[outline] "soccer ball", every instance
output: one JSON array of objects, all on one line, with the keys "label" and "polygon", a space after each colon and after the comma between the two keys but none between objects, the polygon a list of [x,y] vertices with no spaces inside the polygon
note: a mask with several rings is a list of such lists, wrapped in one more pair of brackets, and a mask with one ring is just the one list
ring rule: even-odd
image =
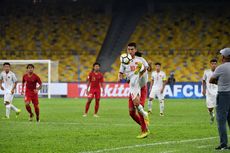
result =
[{"label": "soccer ball", "polygon": [[132,59],[132,56],[131,55],[127,53],[122,53],[124,54],[121,54],[120,58],[120,62],[124,64],[129,64]]}]

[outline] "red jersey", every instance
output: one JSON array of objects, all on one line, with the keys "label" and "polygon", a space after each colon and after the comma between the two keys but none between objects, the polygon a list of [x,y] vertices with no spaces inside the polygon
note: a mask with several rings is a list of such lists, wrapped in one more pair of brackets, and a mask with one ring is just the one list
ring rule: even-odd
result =
[{"label": "red jersey", "polygon": [[98,73],[94,72],[90,72],[88,76],[88,80],[90,83],[90,88],[92,89],[93,87],[93,89],[97,88],[100,89],[100,83],[104,82],[103,75],[101,72],[96,72]]},{"label": "red jersey", "polygon": [[29,94],[35,94],[34,92],[35,88],[36,90],[37,82],[40,86],[42,83],[39,77],[39,76],[34,73],[30,76],[27,74],[24,75],[22,81],[23,84],[26,83],[26,92],[24,93]]}]

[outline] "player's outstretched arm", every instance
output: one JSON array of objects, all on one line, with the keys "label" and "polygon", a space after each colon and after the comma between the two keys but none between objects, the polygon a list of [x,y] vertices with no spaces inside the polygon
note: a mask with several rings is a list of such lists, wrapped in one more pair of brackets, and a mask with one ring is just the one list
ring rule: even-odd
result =
[{"label": "player's outstretched arm", "polygon": [[17,80],[14,84],[14,85],[11,91],[11,94],[14,94],[15,89],[16,89],[18,81],[17,83]]},{"label": "player's outstretched arm", "polygon": [[1,90],[5,90],[4,89],[2,85],[3,82],[1,78],[0,80],[0,86]]},{"label": "player's outstretched arm", "polygon": [[216,84],[217,84],[218,79],[214,77],[211,77],[209,83]]},{"label": "player's outstretched arm", "polygon": [[206,94],[206,81],[204,80],[202,80],[202,89],[203,87],[202,93],[204,97]]}]

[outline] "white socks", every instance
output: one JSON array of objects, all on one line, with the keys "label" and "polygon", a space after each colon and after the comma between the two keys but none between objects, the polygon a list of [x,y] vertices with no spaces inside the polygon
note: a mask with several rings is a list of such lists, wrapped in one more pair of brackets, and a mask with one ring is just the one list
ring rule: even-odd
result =
[{"label": "white socks", "polygon": [[148,113],[144,111],[143,107],[140,103],[137,107],[138,112],[140,112],[144,117],[148,116]]},{"label": "white socks", "polygon": [[164,111],[164,100],[160,100],[160,113],[163,113]]},{"label": "white socks", "polygon": [[10,117],[10,113],[11,105],[9,104],[5,106],[6,108],[6,117],[9,118]]},{"label": "white socks", "polygon": [[148,110],[151,111],[152,111],[152,101],[149,100],[148,103]]},{"label": "white socks", "polygon": [[16,112],[18,112],[18,110],[14,105],[10,104],[11,109],[15,111]]}]

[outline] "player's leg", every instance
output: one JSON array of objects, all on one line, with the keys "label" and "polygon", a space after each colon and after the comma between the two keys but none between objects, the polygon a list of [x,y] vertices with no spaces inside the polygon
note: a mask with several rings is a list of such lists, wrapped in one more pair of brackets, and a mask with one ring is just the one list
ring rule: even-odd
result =
[{"label": "player's leg", "polygon": [[137,114],[136,111],[135,107],[132,100],[131,95],[129,97],[129,104],[128,102],[129,106],[129,114],[135,122],[139,124],[140,125],[141,125],[140,118]]},{"label": "player's leg", "polygon": [[10,117],[10,111],[11,107],[9,102],[5,101],[4,104],[6,108],[5,117],[2,119],[9,119]]},{"label": "player's leg", "polygon": [[26,109],[29,114],[29,121],[32,121],[33,119],[34,113],[33,115],[32,110],[30,104],[30,103],[32,100],[30,96],[25,95],[24,102],[25,100],[25,105]]},{"label": "player's leg", "polygon": [[155,95],[155,91],[152,89],[150,92],[149,96],[148,105],[148,113],[152,113],[152,102],[156,96]]},{"label": "player's leg", "polygon": [[164,95],[162,93],[161,94],[159,90],[157,97],[158,95],[160,109],[160,116],[164,116],[164,107],[165,109],[164,102]]},{"label": "player's leg", "polygon": [[90,105],[94,96],[93,92],[91,89],[89,92],[87,101],[85,107],[85,111],[83,117],[86,117],[88,113],[88,111],[90,107]]},{"label": "player's leg", "polygon": [[11,104],[12,103],[13,95],[9,93],[5,93],[4,96],[4,103],[6,108],[6,112],[5,119],[9,119],[10,117],[10,111],[11,109],[15,111],[17,114],[17,111],[19,115],[20,110],[16,108],[16,107]]},{"label": "player's leg", "polygon": [[210,117],[210,123],[211,125],[214,121],[215,116],[214,113],[214,108],[216,104],[216,96],[214,95],[207,94],[206,97],[206,103]]},{"label": "player's leg", "polygon": [[16,119],[18,117],[21,112],[21,110],[16,107],[12,104],[14,95],[10,94],[9,95],[9,99],[8,99],[10,103],[11,110],[15,111],[16,113]]},{"label": "player's leg", "polygon": [[36,115],[36,121],[39,122],[40,122],[40,110],[39,105],[38,96],[36,96],[32,98],[32,102],[34,106],[34,110]]},{"label": "player's leg", "polygon": [[100,94],[101,94],[100,90],[96,91],[95,92],[95,104],[94,113],[94,117],[100,117],[97,115],[99,108],[100,103],[99,105],[100,102]]}]

